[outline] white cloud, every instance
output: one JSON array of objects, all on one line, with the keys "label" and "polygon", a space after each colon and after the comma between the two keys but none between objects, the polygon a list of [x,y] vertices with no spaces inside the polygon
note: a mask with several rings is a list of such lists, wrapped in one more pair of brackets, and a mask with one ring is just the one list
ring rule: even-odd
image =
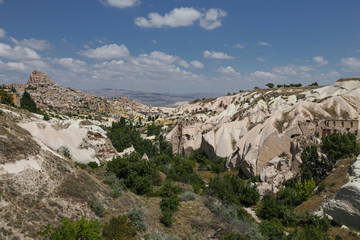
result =
[{"label": "white cloud", "polygon": [[286,66],[282,66],[273,68],[272,71],[276,73],[276,74],[283,75],[297,75],[302,72],[308,72],[312,70],[314,70],[310,67],[306,66],[288,65]]},{"label": "white cloud", "polygon": [[317,56],[313,58],[314,63],[315,62],[320,66],[326,65],[328,64],[328,60],[327,62],[322,56]]},{"label": "white cloud", "polygon": [[4,0],[0,0],[0,4],[3,4],[4,2]]},{"label": "white cloud", "polygon": [[238,43],[236,44],[232,47],[242,49],[246,47],[242,44]]},{"label": "white cloud", "polygon": [[221,26],[223,18],[227,16],[227,12],[221,9],[217,9],[213,8],[211,9],[210,9],[201,17],[200,22],[200,26],[207,30],[211,30]]},{"label": "white cloud", "polygon": [[135,24],[140,27],[152,28],[171,27],[181,27],[190,26],[194,24],[194,22],[200,18],[202,14],[198,11],[193,8],[187,8],[183,7],[181,8],[177,8],[173,9],[170,13],[168,13],[163,16],[157,13],[151,13],[148,15],[148,19],[147,19],[143,17],[139,17],[135,19]]},{"label": "white cloud", "polygon": [[52,61],[56,64],[58,64],[74,72],[86,72],[87,70],[87,66],[86,62],[79,60],[78,60],[71,58],[56,58]]},{"label": "white cloud", "polygon": [[21,41],[16,40],[16,39],[11,37],[10,40],[17,45],[28,47],[35,50],[45,50],[50,48],[51,46],[51,44],[46,40],[40,40],[32,38],[28,39],[24,39]]},{"label": "white cloud", "polygon": [[276,79],[279,77],[275,74],[270,72],[259,71],[257,71],[250,74],[253,77],[261,79]]},{"label": "white cloud", "polygon": [[257,60],[261,62],[265,62],[266,60],[263,58],[257,58]]},{"label": "white cloud", "polygon": [[154,44],[157,44],[158,42],[158,41],[153,39],[153,40],[150,41]]},{"label": "white cloud", "polygon": [[203,63],[199,62],[201,61],[193,60],[195,61],[191,61],[190,63],[192,66],[192,67],[200,69],[204,67]]},{"label": "white cloud", "polygon": [[142,3],[141,2],[140,0],[101,0],[101,2],[105,5],[106,5],[119,8],[126,8],[136,6]]},{"label": "white cloud", "polygon": [[233,67],[229,66],[225,67],[226,68],[222,67],[221,67],[216,70],[218,72],[224,74],[238,74]]},{"label": "white cloud", "polygon": [[218,52],[205,50],[203,53],[203,57],[205,58],[220,59],[234,59],[234,57],[228,55],[222,52]]},{"label": "white cloud", "polygon": [[188,68],[192,66],[187,62],[185,60],[181,60],[177,62],[179,63],[178,64],[186,68]]},{"label": "white cloud", "polygon": [[151,28],[174,27],[185,27],[194,25],[194,22],[199,20],[200,26],[207,30],[211,30],[220,26],[222,20],[227,14],[224,10],[218,9],[210,9],[204,13],[190,7],[184,7],[180,8],[175,8],[171,11],[163,16],[155,12],[148,14],[148,18],[140,17],[135,18],[135,24],[140,27]]},{"label": "white cloud", "polygon": [[2,43],[0,43],[0,57],[7,58],[5,59],[20,60],[27,60],[40,59],[41,57],[33,50],[26,47],[20,46],[18,46],[12,47],[6,44]]},{"label": "white cloud", "polygon": [[0,38],[4,38],[6,35],[6,33],[4,29],[0,28]]},{"label": "white cloud", "polygon": [[2,62],[0,59],[0,70],[7,71],[11,71],[13,70],[18,71],[22,71],[26,70],[25,65],[21,62]]},{"label": "white cloud", "polygon": [[341,60],[341,64],[351,69],[351,70],[360,71],[360,59],[352,57],[348,58],[342,58]]},{"label": "white cloud", "polygon": [[266,46],[271,47],[271,45],[269,43],[261,41],[258,41],[257,44],[259,46]]},{"label": "white cloud", "polygon": [[128,49],[125,45],[110,44],[108,45],[104,45],[95,49],[88,49],[83,51],[77,52],[81,55],[85,56],[89,58],[100,59],[115,59],[127,57],[130,53]]}]

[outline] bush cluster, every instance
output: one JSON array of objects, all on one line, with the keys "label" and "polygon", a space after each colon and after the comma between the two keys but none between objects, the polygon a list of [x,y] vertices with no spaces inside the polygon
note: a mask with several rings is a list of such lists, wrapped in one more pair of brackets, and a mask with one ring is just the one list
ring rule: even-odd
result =
[{"label": "bush cluster", "polygon": [[249,206],[253,205],[257,203],[260,197],[260,195],[257,190],[256,185],[242,180],[239,176],[235,175],[230,176],[226,175],[220,178],[220,176],[216,178],[210,179],[208,194],[228,203],[232,203],[233,204]]},{"label": "bush cluster", "polygon": [[159,174],[156,169],[156,166],[151,162],[141,158],[141,155],[137,153],[133,153],[122,157],[118,157],[107,163],[107,173],[109,174],[113,173],[118,179],[124,179],[125,186],[138,195],[142,195],[152,191],[153,185],[161,185],[161,180]]},{"label": "bush cluster", "polygon": [[144,213],[144,210],[140,208],[134,208],[129,212],[128,217],[133,223],[136,228],[139,232],[145,232],[147,228],[146,225]]},{"label": "bush cluster", "polygon": [[45,239],[57,240],[64,239],[82,239],[101,240],[102,238],[100,234],[102,226],[100,224],[97,220],[86,220],[84,216],[79,220],[74,222],[69,220],[68,218],[64,218],[60,226],[56,227],[52,227],[49,225],[43,230],[36,234]]},{"label": "bush cluster", "polygon": [[105,180],[104,182],[110,186],[113,192],[113,197],[115,197],[115,198],[120,196],[122,192],[124,187],[125,187],[124,180],[122,179],[117,178],[115,174],[114,173],[110,173],[106,175],[105,176]]},{"label": "bush cluster", "polygon": [[221,173],[226,171],[226,158],[223,158],[216,156],[214,160],[212,161],[209,160],[206,155],[202,150],[196,150],[192,152],[189,158],[189,159],[199,163],[199,170],[209,170],[213,171],[217,173]]},{"label": "bush cluster", "polygon": [[103,204],[99,201],[90,201],[89,204],[90,207],[93,212],[99,217],[103,217],[105,213],[105,209],[106,210]]},{"label": "bush cluster", "polygon": [[170,227],[172,225],[173,221],[173,214],[177,211],[179,206],[180,206],[180,199],[177,195],[181,192],[181,188],[179,186],[173,185],[171,181],[165,181],[160,191],[160,195],[162,199],[160,203],[160,207],[162,215],[160,219],[160,220],[166,227]]}]

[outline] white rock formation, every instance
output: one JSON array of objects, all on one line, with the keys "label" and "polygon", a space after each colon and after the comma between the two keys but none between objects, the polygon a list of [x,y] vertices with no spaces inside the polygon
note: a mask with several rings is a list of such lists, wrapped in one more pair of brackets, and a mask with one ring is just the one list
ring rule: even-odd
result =
[{"label": "white rock formation", "polygon": [[338,192],[333,199],[326,203],[323,207],[323,212],[326,214],[331,216],[337,223],[346,225],[346,226],[355,228],[360,231],[360,154],[354,163],[351,167],[350,174],[350,182],[342,186]]},{"label": "white rock formation", "polygon": [[189,154],[193,150],[200,148],[212,159],[217,155],[228,159],[228,167],[240,165],[242,172],[249,177],[255,175],[259,175],[269,161],[283,152],[287,153],[291,157],[292,163],[291,170],[297,172],[301,163],[300,154],[303,143],[311,141],[314,133],[320,131],[319,120],[326,119],[360,119],[360,81],[341,81],[329,86],[314,88],[266,89],[243,92],[236,94],[184,105],[175,110],[174,116],[181,116],[178,124],[166,137],[172,142],[174,153]]}]

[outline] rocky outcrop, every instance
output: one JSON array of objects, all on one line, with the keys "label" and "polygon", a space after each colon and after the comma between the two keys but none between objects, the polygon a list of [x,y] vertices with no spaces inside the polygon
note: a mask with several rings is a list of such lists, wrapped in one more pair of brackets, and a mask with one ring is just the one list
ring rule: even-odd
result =
[{"label": "rocky outcrop", "polygon": [[272,192],[276,193],[283,182],[295,176],[291,170],[291,160],[287,157],[276,157],[274,158],[268,162],[266,167],[263,168],[260,173],[260,177],[261,183],[257,186],[257,190],[258,188],[260,194],[263,195],[268,191],[272,191]]},{"label": "rocky outcrop", "polygon": [[360,154],[350,169],[350,182],[342,186],[338,192],[333,199],[326,203],[323,207],[323,212],[328,215],[330,215],[335,222],[346,225],[346,226],[355,228],[360,231]]},{"label": "rocky outcrop", "polygon": [[[167,135],[167,139],[172,142],[175,154],[188,154],[193,150],[200,148],[212,159],[217,155],[228,159],[227,166],[232,167],[240,165],[241,171],[248,177],[260,174],[270,160],[284,152],[290,156],[292,164],[291,169],[294,173],[298,172],[301,162],[300,153],[304,146],[315,142],[319,139],[314,138],[314,133],[321,133],[322,127],[319,120],[330,119],[360,119],[360,81],[342,81],[329,86],[306,88],[272,89],[265,89],[243,92],[214,99],[207,99],[191,103],[180,107],[175,111],[174,116],[181,116],[178,125]],[[360,132],[360,126],[356,126],[358,137]],[[347,132],[346,127],[336,130]]]},{"label": "rocky outcrop", "polygon": [[69,151],[69,155],[73,161],[85,164],[92,162],[96,162],[100,165],[100,162],[105,162],[112,159],[113,157],[118,156],[118,153],[106,135],[105,131],[101,128],[92,123],[90,126],[91,120],[86,124],[80,120],[64,120],[52,119],[48,121],[39,120],[35,121],[25,121],[18,124],[23,128],[29,131],[35,139],[36,139],[56,150],[64,150]]}]

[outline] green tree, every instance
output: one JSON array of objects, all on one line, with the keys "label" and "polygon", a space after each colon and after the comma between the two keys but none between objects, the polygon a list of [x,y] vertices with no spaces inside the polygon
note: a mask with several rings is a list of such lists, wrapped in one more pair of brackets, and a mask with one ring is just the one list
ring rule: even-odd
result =
[{"label": "green tree", "polygon": [[284,228],[282,225],[280,220],[276,219],[273,219],[269,221],[264,221],[260,223],[260,233],[261,231],[262,235],[267,236],[269,240],[285,240],[286,238],[286,236],[284,232]]},{"label": "green tree", "polygon": [[275,85],[272,83],[268,83],[264,86],[267,86],[269,88],[273,88]]},{"label": "green tree", "polygon": [[13,97],[9,94],[6,92],[2,90],[0,90],[0,101],[1,101],[0,103],[8,105],[12,105],[13,103]]},{"label": "green tree", "polygon": [[334,162],[323,156],[320,158],[318,154],[318,150],[317,146],[313,145],[306,147],[303,151],[301,155],[302,163],[300,167],[301,167],[301,180],[303,181],[308,180],[313,178],[314,179],[316,183],[320,183],[329,174],[332,169],[334,165]]},{"label": "green tree", "polygon": [[101,240],[102,238],[100,235],[101,230],[101,226],[97,220],[86,220],[84,216],[81,219],[81,220],[73,222],[67,218],[63,218],[61,226],[57,227],[52,227],[49,225],[44,229],[46,230],[36,233],[45,239],[52,240]]},{"label": "green tree", "polygon": [[22,108],[34,113],[41,113],[40,109],[38,108],[36,104],[33,100],[30,95],[27,91],[25,91],[20,101],[21,105],[21,109]]},{"label": "green tree", "polygon": [[356,135],[352,133],[347,133],[341,134],[335,133],[327,136],[323,138],[322,139],[321,149],[323,153],[325,153],[329,160],[330,159],[334,164],[337,160],[348,157],[356,156],[360,154],[360,146],[357,142],[356,139]]}]

